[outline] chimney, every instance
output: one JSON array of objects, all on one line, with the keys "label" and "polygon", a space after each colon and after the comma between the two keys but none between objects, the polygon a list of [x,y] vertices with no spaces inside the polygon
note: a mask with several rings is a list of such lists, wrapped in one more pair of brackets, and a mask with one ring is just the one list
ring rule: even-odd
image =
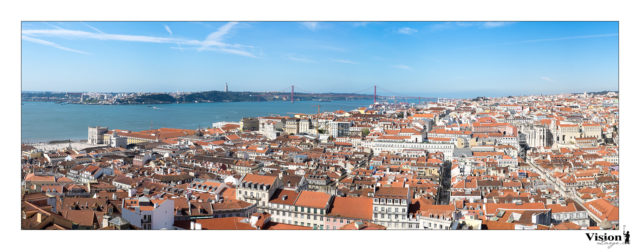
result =
[{"label": "chimney", "polygon": [[110,226],[108,224],[108,223],[111,217],[110,215],[104,215],[103,218],[102,224],[102,228]]},{"label": "chimney", "polygon": [[128,197],[130,197],[130,198],[134,196],[137,192],[136,189],[132,188],[131,187],[128,191]]}]

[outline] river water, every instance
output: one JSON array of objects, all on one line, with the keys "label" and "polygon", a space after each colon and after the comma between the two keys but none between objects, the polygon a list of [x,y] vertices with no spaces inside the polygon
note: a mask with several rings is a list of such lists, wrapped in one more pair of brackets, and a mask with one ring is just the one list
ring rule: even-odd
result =
[{"label": "river water", "polygon": [[150,129],[153,121],[153,128],[170,128],[193,129],[210,127],[213,123],[222,121],[237,122],[246,117],[270,116],[269,114],[287,115],[292,116],[289,112],[313,114],[317,113],[317,108],[310,105],[321,105],[320,111],[352,110],[358,107],[367,106],[374,100],[350,100],[346,101],[320,102],[314,101],[300,101],[293,103],[284,101],[270,102],[237,102],[166,104],[144,105],[63,105],[50,102],[22,102],[21,138],[23,142],[41,142],[55,140],[87,140],[88,134],[88,126],[107,126],[111,129],[119,129],[137,131]]}]

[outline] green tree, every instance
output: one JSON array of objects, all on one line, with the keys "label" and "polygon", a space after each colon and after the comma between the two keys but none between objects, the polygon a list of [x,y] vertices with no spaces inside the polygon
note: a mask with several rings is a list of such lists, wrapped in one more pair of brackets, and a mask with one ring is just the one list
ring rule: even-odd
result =
[{"label": "green tree", "polygon": [[366,137],[370,132],[370,130],[366,128],[361,130],[363,138],[364,137]]}]

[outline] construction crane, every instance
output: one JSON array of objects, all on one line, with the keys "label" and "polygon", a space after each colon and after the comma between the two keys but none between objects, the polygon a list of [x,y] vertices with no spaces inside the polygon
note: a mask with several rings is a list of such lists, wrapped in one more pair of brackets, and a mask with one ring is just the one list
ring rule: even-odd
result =
[{"label": "construction crane", "polygon": [[316,119],[316,144],[320,143],[319,142],[319,125],[320,109],[321,105],[312,105],[310,106],[314,106],[318,108],[318,113]]}]

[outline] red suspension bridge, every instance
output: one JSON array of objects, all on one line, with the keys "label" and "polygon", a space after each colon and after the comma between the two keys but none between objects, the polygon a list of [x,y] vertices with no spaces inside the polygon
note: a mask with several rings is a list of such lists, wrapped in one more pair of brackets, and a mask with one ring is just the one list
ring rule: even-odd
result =
[{"label": "red suspension bridge", "polygon": [[[358,98],[372,96],[374,100],[374,103],[376,103],[378,98],[389,99],[417,99],[419,104],[423,101],[452,101],[460,99],[456,99],[431,97],[412,96],[398,93],[385,89],[381,87],[373,86],[356,92],[348,93],[314,93],[292,85],[291,88],[290,99],[293,104],[295,97],[325,97],[329,98],[333,97]],[[289,86],[287,88],[273,92],[257,95],[252,96],[259,97],[288,96],[288,92]],[[378,88],[388,93],[395,94],[393,95],[378,95],[377,92]],[[369,90],[373,89],[373,95],[364,93],[367,91],[371,91]]]}]

